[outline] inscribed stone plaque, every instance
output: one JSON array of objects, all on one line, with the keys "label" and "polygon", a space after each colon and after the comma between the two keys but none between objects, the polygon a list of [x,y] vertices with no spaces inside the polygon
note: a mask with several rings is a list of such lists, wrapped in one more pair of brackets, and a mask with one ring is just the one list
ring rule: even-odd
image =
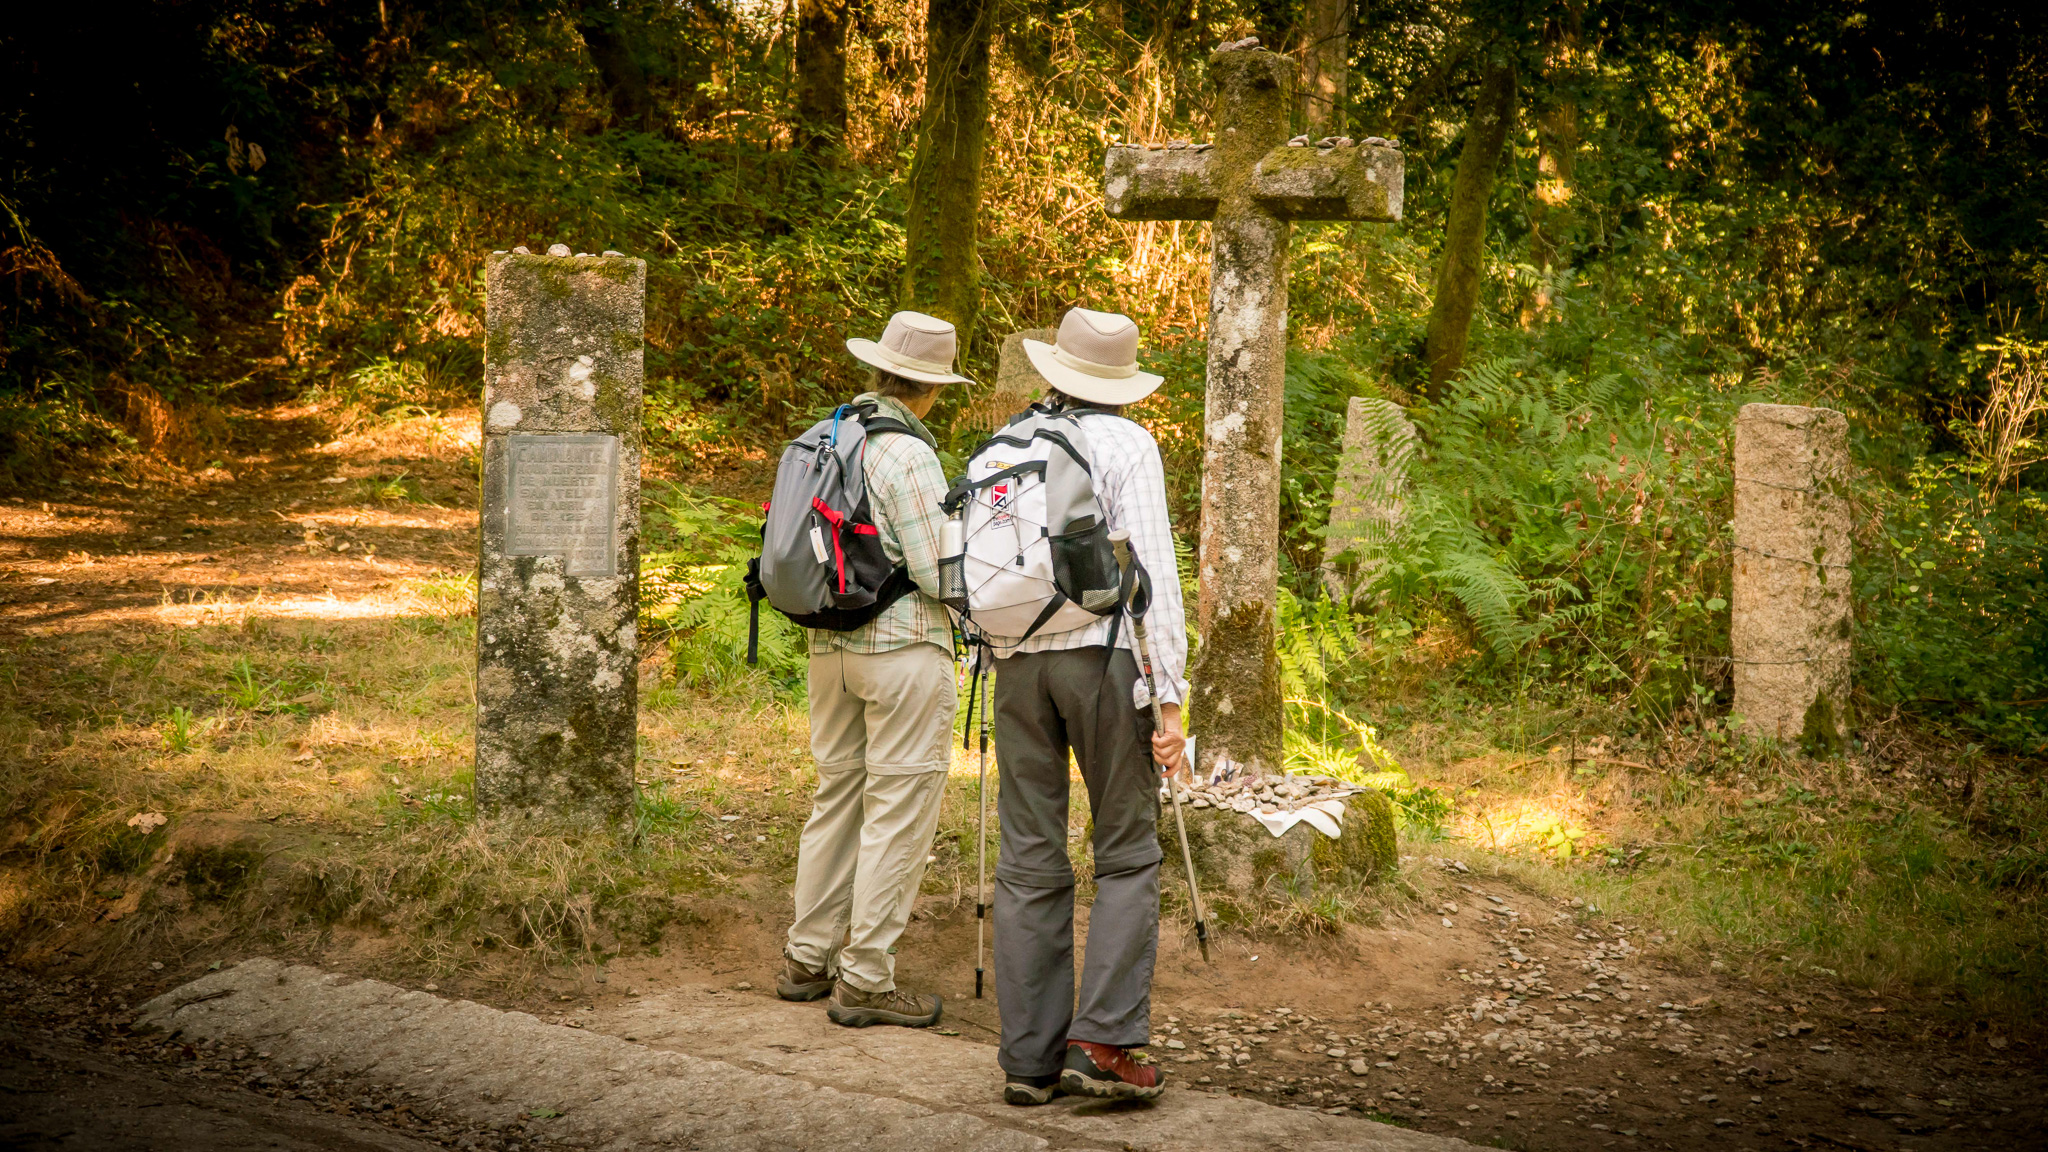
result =
[{"label": "inscribed stone plaque", "polygon": [[506,436],[506,554],[526,556],[558,555],[564,559],[564,575],[581,577],[610,577],[616,575],[617,474],[619,437],[611,435],[526,435]]}]

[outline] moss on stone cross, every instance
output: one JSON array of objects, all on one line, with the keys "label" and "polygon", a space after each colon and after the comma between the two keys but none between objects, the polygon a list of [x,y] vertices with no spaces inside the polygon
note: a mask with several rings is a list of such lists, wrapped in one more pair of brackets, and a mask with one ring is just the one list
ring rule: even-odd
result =
[{"label": "moss on stone cross", "polygon": [[1253,47],[1217,51],[1209,60],[1218,95],[1214,144],[1111,147],[1104,162],[1105,211],[1116,220],[1207,220],[1213,223],[1198,622],[1202,643],[1192,677],[1191,713],[1204,772],[1221,756],[1270,774],[1281,770],[1281,702],[1274,630],[1278,583],[1278,509],[1287,298],[1287,247],[1292,220],[1399,220],[1405,167],[1395,148],[1336,141],[1329,146],[1289,145],[1286,138],[1294,62],[1285,56]]}]

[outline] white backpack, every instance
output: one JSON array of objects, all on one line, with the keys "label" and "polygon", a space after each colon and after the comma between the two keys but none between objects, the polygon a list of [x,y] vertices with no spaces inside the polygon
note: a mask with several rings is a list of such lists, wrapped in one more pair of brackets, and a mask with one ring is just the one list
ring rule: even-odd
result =
[{"label": "white backpack", "polygon": [[1098,414],[1086,409],[1071,411],[1036,403],[975,449],[962,476],[948,494],[944,509],[958,521],[964,550],[942,561],[941,581],[953,594],[944,598],[983,635],[998,643],[1077,629],[1119,611],[1120,581],[1108,527],[1095,494],[1089,445],[1081,417]]}]

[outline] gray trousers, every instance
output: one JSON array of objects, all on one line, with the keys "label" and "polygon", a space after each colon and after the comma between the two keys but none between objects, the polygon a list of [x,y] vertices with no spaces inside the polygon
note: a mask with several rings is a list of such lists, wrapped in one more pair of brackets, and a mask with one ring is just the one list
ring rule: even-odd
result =
[{"label": "gray trousers", "polygon": [[[1002,1029],[999,1063],[1008,1074],[1042,1076],[1060,1070],[1068,1039],[1131,1047],[1149,1042],[1149,998],[1158,934],[1161,850],[1156,833],[1159,777],[1150,753],[1151,715],[1131,705],[1137,667],[1129,651],[1094,647],[1013,655],[999,662],[994,692],[1001,845],[994,883],[994,960]],[[1076,1008],[1073,913],[1075,878],[1067,851],[1070,750],[1089,793],[1096,887]]]}]

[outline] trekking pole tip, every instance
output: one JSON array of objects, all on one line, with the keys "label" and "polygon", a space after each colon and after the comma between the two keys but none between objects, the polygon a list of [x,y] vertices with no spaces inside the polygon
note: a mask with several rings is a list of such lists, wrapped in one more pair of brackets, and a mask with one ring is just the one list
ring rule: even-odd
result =
[{"label": "trekking pole tip", "polygon": [[984,974],[984,969],[977,966],[976,974],[974,998],[979,999],[983,998]]}]

